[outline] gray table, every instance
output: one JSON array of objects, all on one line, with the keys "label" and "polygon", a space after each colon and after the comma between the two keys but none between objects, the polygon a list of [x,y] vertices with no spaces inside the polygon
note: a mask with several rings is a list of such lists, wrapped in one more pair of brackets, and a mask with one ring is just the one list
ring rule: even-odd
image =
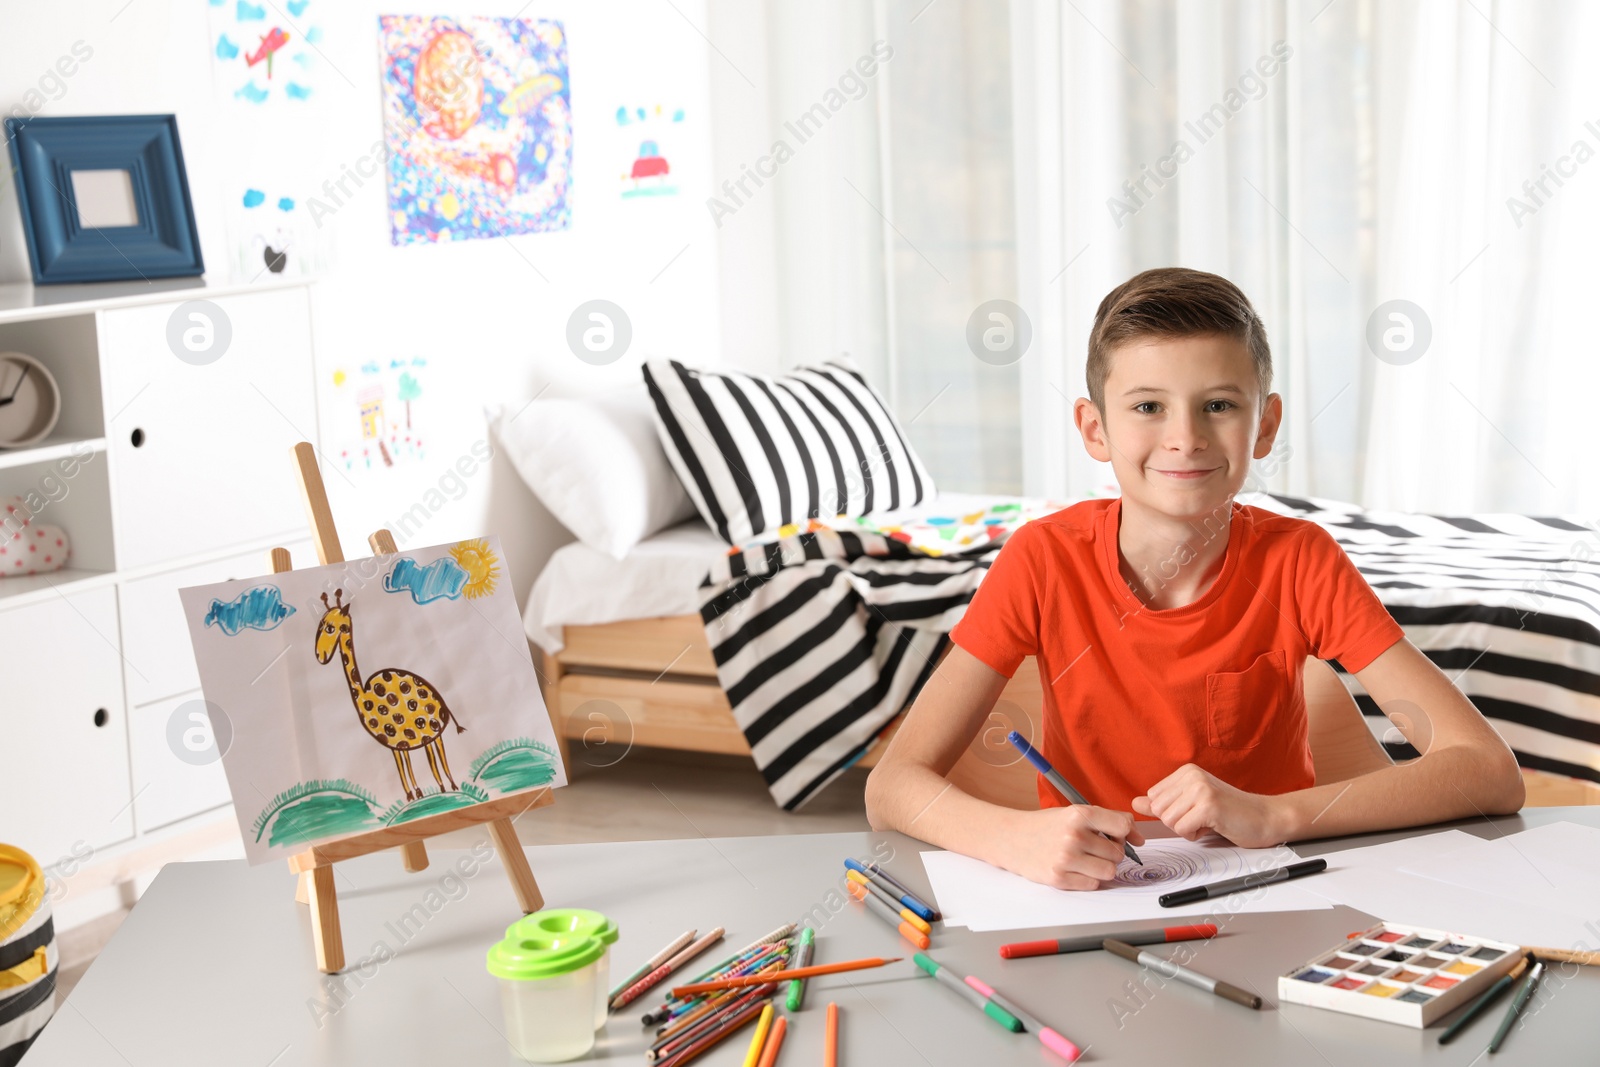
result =
[{"label": "gray table", "polygon": [[[306,907],[294,903],[294,879],[280,863],[251,868],[239,860],[166,866],[27,1057],[24,1066],[112,1064],[158,1067],[190,1065],[516,1064],[503,1040],[497,986],[484,969],[485,950],[518,915],[510,886],[485,846],[488,861],[469,879],[449,871],[469,853],[438,852],[426,873],[405,875],[397,855],[377,855],[338,865],[343,932],[350,966],[342,977],[319,976],[314,967]],[[1210,973],[1258,989],[1270,1003],[1259,1013],[1172,983],[1138,1006],[1126,993],[1139,968],[1103,953],[1002,962],[998,944],[1052,934],[934,929],[934,957],[988,980],[1088,1050],[1085,1063],[1311,1065],[1470,1064],[1482,1054],[1499,1012],[1481,1020],[1455,1045],[1438,1047],[1439,1026],[1423,1031],[1296,1005],[1277,1006],[1275,976],[1368,924],[1367,916],[1341,907],[1324,911],[1233,916],[1225,936],[1206,946],[1197,964]],[[841,893],[844,855],[867,856],[884,841],[893,849],[890,868],[920,892],[928,888],[917,854],[929,846],[894,833],[821,835],[531,847],[528,854],[549,904],[593,907],[619,920],[623,938],[612,951],[618,976],[689,926],[727,926],[729,951],[789,919],[817,917],[818,959],[908,955],[909,946]],[[830,999],[840,1003],[842,1064],[1061,1064],[1029,1035],[1008,1035],[906,964],[812,981],[803,1010],[793,1016],[780,1064],[819,1064],[824,1008]],[[1495,1063],[1558,1063],[1600,1047],[1600,968],[1585,968],[1558,988],[1548,987],[1536,1017],[1512,1036]],[[631,1009],[602,1030],[592,1060],[639,1065],[648,1040]],[[1600,826],[1600,808],[1530,809],[1521,816],[1451,824],[1487,839],[1558,818]],[[1298,845],[1308,856],[1406,836],[1392,833]],[[745,1041],[736,1038],[698,1062],[741,1063]]]}]

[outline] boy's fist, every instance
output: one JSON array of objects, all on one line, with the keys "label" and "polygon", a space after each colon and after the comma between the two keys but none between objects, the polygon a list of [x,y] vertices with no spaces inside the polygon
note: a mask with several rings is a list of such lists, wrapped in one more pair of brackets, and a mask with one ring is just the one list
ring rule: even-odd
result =
[{"label": "boy's fist", "polygon": [[1226,783],[1194,764],[1185,764],[1151,787],[1147,795],[1133,799],[1132,805],[1137,813],[1159,819],[1180,836],[1192,841],[1214,832],[1241,847],[1251,848],[1268,847],[1282,843],[1286,837],[1278,826],[1270,797],[1245,792]]},{"label": "boy's fist", "polygon": [[1134,826],[1134,819],[1131,814],[1088,805],[1073,805],[1023,813],[1024,831],[1020,839],[1020,851],[1011,869],[1033,881],[1067,890],[1094,890],[1114,877],[1119,862],[1123,860],[1122,841],[1126,839],[1136,846],[1145,842]]}]

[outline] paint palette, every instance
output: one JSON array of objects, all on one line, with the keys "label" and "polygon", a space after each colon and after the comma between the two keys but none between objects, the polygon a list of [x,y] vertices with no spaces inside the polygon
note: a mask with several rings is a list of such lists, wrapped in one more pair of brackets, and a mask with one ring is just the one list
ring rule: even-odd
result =
[{"label": "paint palette", "polygon": [[1382,923],[1315,957],[1312,962],[1278,977],[1278,991],[1281,1002],[1304,1004],[1422,1028],[1470,1000],[1513,967],[1524,952],[1519,946],[1445,931]]}]

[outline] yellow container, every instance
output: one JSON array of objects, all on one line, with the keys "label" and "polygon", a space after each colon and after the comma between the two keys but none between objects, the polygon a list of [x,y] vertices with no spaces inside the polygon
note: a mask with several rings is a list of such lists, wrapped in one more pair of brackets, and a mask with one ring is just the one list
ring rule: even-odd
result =
[{"label": "yellow container", "polygon": [[55,974],[58,963],[52,918],[43,871],[31,855],[16,847],[0,844],[0,1064],[16,1063],[53,1014]]}]

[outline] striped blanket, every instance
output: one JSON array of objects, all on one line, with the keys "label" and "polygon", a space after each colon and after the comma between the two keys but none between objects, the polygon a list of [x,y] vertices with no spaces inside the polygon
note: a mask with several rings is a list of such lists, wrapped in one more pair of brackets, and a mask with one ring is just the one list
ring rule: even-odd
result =
[{"label": "striped blanket", "polygon": [[[795,811],[857,760],[915,696],[999,548],[1019,524],[1063,505],[1032,501],[1004,504],[958,518],[904,519],[892,526],[863,519],[790,527],[731,552],[714,566],[702,585],[701,614],[727,697],[777,804]],[[1507,739],[1522,765],[1600,782],[1600,530],[1576,520],[1505,515],[1446,517],[1367,511],[1346,503],[1246,493],[1240,502],[1319,523],[1341,544],[1412,641],[1440,667]],[[1340,672],[1378,735],[1396,758],[1413,755],[1354,677]]]}]

